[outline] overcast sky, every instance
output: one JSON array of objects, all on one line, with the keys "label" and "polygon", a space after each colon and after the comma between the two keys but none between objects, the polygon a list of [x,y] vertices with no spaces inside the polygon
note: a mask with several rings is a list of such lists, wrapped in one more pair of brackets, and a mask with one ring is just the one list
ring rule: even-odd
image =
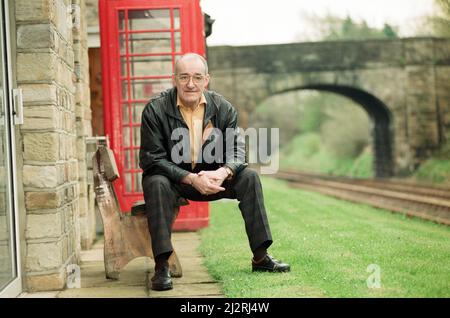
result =
[{"label": "overcast sky", "polygon": [[386,22],[392,25],[400,26],[400,36],[411,36],[416,27],[418,18],[432,12],[433,0],[200,0],[203,11],[209,14],[215,21],[212,34],[207,40],[209,45],[244,45],[282,43],[294,42],[299,39],[310,39],[314,34],[314,30],[310,29],[311,25],[304,16],[324,16],[328,13],[344,17],[349,15],[356,20],[365,19],[370,26],[380,27]]}]

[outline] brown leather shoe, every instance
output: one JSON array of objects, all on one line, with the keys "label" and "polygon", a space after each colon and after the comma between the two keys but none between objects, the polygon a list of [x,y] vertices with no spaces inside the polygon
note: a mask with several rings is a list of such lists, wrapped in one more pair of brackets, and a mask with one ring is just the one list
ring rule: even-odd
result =
[{"label": "brown leather shoe", "polygon": [[170,274],[169,267],[167,266],[168,267],[163,267],[162,269],[155,271],[154,275],[151,279],[151,288],[152,290],[161,291],[169,290],[173,288],[173,286]]},{"label": "brown leather shoe", "polygon": [[290,265],[277,260],[273,258],[269,255],[267,254],[261,261],[257,263],[256,264],[254,260],[252,260],[252,270],[253,272],[257,271],[268,272],[289,272],[290,270]]}]

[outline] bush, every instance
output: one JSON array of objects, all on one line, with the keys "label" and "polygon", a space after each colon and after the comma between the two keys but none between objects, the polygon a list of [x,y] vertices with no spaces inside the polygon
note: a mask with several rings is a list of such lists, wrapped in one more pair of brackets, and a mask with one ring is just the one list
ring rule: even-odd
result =
[{"label": "bush", "polygon": [[440,159],[432,158],[423,163],[415,173],[414,176],[417,180],[421,182],[438,183],[450,183],[450,160],[446,159]]}]

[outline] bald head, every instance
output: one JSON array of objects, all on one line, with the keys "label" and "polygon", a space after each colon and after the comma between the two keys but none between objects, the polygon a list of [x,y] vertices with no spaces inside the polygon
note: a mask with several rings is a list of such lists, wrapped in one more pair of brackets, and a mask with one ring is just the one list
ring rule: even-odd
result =
[{"label": "bald head", "polygon": [[173,83],[177,90],[177,98],[179,98],[182,104],[193,109],[199,104],[204,90],[206,90],[209,82],[209,77],[207,64],[205,59],[200,55],[193,53],[187,53],[178,59],[175,65],[175,73],[173,77]]},{"label": "bald head", "polygon": [[176,61],[175,66],[175,74],[179,74],[181,69],[183,69],[183,65],[187,63],[199,63],[203,64],[204,72],[204,74],[208,74],[208,67],[207,62],[204,57],[198,54],[194,53],[187,53],[183,55]]}]

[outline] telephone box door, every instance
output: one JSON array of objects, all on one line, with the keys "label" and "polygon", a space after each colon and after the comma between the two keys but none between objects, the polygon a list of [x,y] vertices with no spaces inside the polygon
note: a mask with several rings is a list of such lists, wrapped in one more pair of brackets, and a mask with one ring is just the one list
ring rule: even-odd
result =
[{"label": "telephone box door", "polygon": [[[194,52],[205,56],[205,47],[203,17],[198,0],[99,0],[99,7],[102,62],[102,79],[104,102],[104,113],[105,133],[114,152],[120,175],[114,186],[122,212],[129,212],[134,202],[143,200],[142,183],[141,185],[142,171],[139,167],[139,157],[141,114],[149,98],[172,86],[172,76],[176,59],[186,52]],[[189,206],[183,207],[174,225],[174,230],[194,230],[208,225],[209,203],[191,202]]]}]

